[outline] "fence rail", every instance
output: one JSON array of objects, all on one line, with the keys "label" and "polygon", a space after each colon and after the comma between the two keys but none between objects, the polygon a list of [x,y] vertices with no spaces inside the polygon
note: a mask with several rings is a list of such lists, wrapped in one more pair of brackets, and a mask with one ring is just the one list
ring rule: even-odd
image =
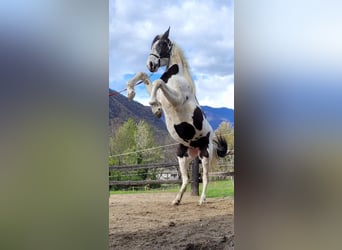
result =
[{"label": "fence rail", "polygon": [[[168,172],[163,171],[162,174],[169,174],[169,172],[167,169],[173,168],[178,171],[178,162],[173,162],[171,163],[156,163],[136,165],[131,165],[109,166],[109,170],[116,170],[125,173],[136,170],[143,169],[164,169]],[[146,180],[138,180],[134,181],[130,180],[121,181],[111,180],[109,182],[109,186],[144,186],[156,184],[181,184],[182,182],[179,175],[179,179],[168,179]],[[222,180],[229,176],[234,176],[234,171],[226,171],[224,172],[210,172],[209,175],[210,180]],[[226,166],[229,169],[235,166],[230,164]]]},{"label": "fence rail", "polygon": [[234,172],[209,172],[209,176],[224,176],[222,177],[229,176],[234,176]]},{"label": "fence rail", "polygon": [[182,181],[178,179],[176,180],[150,180],[132,181],[109,181],[109,185],[112,186],[139,186],[157,184],[181,184],[182,182]]},{"label": "fence rail", "polygon": [[109,170],[129,171],[133,170],[146,169],[163,168],[177,167],[178,165],[178,163],[176,162],[172,163],[159,163],[157,164],[153,163],[149,164],[133,165],[117,166],[109,166]]}]

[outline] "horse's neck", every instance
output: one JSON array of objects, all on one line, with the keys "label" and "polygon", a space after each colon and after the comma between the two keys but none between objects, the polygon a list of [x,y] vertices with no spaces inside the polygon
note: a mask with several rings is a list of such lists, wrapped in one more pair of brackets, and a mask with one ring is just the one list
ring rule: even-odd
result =
[{"label": "horse's neck", "polygon": [[180,48],[175,44],[173,44],[173,47],[170,59],[170,64],[169,62],[168,68],[175,64],[177,64],[179,68],[179,73],[183,75],[188,81],[192,89],[193,94],[195,95],[196,90],[195,89],[195,85],[190,74],[187,62]]}]

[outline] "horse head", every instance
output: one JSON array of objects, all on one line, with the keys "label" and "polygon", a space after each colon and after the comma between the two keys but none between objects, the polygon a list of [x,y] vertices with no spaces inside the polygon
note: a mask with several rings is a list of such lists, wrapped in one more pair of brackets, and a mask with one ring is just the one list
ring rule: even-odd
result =
[{"label": "horse head", "polygon": [[158,35],[153,39],[151,46],[151,51],[148,57],[147,62],[147,68],[148,68],[150,72],[156,72],[159,68],[159,67],[168,65],[170,58],[172,47],[172,43],[169,39],[169,36],[170,26],[167,31],[164,34]]}]

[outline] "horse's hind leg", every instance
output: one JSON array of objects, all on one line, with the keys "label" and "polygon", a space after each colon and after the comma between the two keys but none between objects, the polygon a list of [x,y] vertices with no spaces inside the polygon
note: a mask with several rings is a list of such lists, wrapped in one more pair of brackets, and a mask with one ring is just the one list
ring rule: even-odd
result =
[{"label": "horse's hind leg", "polygon": [[202,205],[204,202],[206,198],[206,193],[208,182],[209,177],[209,173],[210,161],[208,157],[205,157],[201,158],[201,159],[203,170],[203,178],[202,176],[203,183],[203,187],[201,196],[199,201],[199,205]]},{"label": "horse's hind leg", "polygon": [[178,157],[178,160],[181,174],[182,180],[182,185],[176,197],[173,201],[172,204],[175,205],[179,205],[180,202],[185,191],[189,180],[188,175],[188,168],[191,161],[191,157],[187,156],[183,156],[185,157]]}]

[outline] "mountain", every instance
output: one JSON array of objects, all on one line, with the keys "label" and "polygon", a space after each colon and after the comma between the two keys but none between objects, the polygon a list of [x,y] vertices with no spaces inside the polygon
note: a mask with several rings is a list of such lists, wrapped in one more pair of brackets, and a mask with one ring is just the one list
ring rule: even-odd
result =
[{"label": "mountain", "polygon": [[214,108],[207,106],[201,106],[203,112],[205,113],[206,117],[214,130],[216,130],[219,126],[222,121],[226,121],[232,124],[233,128],[234,126],[234,111],[233,109],[223,108]]},{"label": "mountain", "polygon": [[145,120],[153,129],[156,141],[162,144],[168,143],[172,140],[167,131],[164,121],[156,117],[152,112],[150,107],[141,104],[133,100],[129,101],[127,97],[124,96],[113,90],[109,89],[109,92],[114,94],[109,97],[109,135],[112,136],[114,135],[116,130],[125,122],[131,117],[136,123],[141,120]]}]

